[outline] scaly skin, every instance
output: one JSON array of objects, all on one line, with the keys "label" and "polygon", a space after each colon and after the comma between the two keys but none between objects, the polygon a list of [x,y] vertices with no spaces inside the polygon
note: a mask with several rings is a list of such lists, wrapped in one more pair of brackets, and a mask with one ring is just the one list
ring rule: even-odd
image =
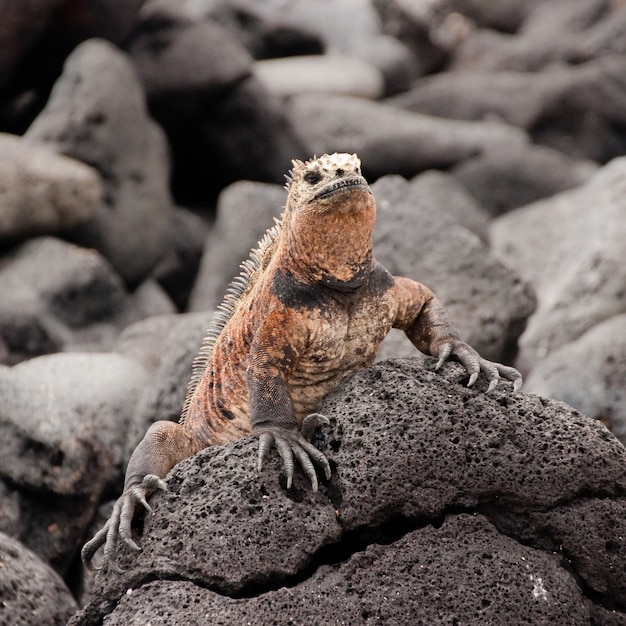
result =
[{"label": "scaly skin", "polygon": [[309,443],[306,436],[327,419],[316,413],[325,397],[347,376],[371,364],[383,339],[392,327],[402,329],[420,352],[440,358],[437,367],[451,356],[462,362],[470,375],[470,386],[482,370],[494,388],[500,377],[513,381],[515,391],[521,387],[521,375],[513,368],[486,361],[460,339],[440,303],[426,286],[406,278],[392,276],[372,257],[372,233],[376,211],[374,198],[361,172],[357,155],[333,154],[303,163],[295,160],[281,227],[260,255],[236,295],[210,346],[206,348],[197,382],[193,380],[180,424],[162,420],[152,425],[129,460],[124,491],[105,527],[83,548],[83,558],[88,564],[98,548],[105,544],[105,560],[113,561],[118,538],[138,549],[131,536],[131,520],[138,503],[150,510],[146,497],[156,489],[165,489],[164,477],[177,463],[210,445],[218,445],[254,434],[259,437],[259,467],[273,444],[283,459],[289,488],[297,459],[316,491],[318,484],[314,463],[330,478],[330,467],[324,455]]}]

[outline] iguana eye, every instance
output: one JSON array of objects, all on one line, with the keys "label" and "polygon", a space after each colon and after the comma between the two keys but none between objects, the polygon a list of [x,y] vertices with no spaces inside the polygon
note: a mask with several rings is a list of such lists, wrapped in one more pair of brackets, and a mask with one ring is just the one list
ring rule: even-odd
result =
[{"label": "iguana eye", "polygon": [[322,179],[322,175],[317,171],[313,170],[308,172],[303,176],[303,180],[308,183],[312,185],[316,184],[317,183]]}]

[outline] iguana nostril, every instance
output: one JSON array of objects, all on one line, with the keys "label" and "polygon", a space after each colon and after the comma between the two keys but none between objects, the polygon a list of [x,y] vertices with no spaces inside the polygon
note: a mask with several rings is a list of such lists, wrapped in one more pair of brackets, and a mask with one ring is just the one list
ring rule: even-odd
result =
[{"label": "iguana nostril", "polygon": [[343,176],[344,174],[344,170],[342,169],[338,169],[337,168],[336,173],[339,176]]}]

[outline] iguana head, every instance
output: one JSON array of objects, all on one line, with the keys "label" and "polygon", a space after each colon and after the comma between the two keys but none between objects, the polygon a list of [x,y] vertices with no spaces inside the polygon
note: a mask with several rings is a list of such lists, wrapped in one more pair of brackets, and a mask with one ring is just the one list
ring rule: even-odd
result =
[{"label": "iguana head", "polygon": [[308,161],[292,160],[293,168],[286,177],[288,194],[287,208],[302,208],[309,207],[322,211],[338,207],[341,202],[338,197],[349,191],[364,194],[370,194],[369,186],[361,173],[361,163],[356,154],[336,153],[325,154],[318,158],[314,158]]},{"label": "iguana head", "polygon": [[354,154],[335,153],[323,155],[305,162],[293,160],[293,169],[287,177],[288,198],[282,218],[281,263],[293,275],[343,291],[353,290],[366,281],[372,262],[372,232],[376,216],[376,203],[367,183],[361,172],[359,158]]}]

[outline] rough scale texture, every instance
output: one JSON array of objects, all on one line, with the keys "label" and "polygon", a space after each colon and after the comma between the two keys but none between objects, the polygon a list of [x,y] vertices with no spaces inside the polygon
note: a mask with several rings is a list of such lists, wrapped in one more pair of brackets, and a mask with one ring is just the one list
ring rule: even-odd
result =
[{"label": "rough scale texture", "polygon": [[168,478],[168,492],[153,496],[154,515],[146,516],[140,554],[122,544],[117,561],[125,572],[105,570],[97,578],[88,606],[72,622],[72,626],[107,624],[173,624],[183,612],[187,624],[277,623],[407,624],[407,615],[428,624],[519,624],[620,624],[626,604],[626,542],[626,449],[597,421],[586,417],[561,403],[526,394],[510,394],[503,388],[486,395],[483,380],[472,390],[463,385],[467,375],[461,365],[447,364],[441,372],[433,372],[434,360],[403,359],[379,363],[351,377],[326,399],[321,409],[332,422],[323,432],[333,475],[314,495],[298,473],[291,489],[285,489],[285,475],[277,458],[271,458],[260,477],[249,471],[256,449],[252,438],[208,448],[177,466]]},{"label": "rough scale texture", "polygon": [[82,551],[87,563],[100,545],[105,544],[105,559],[113,558],[118,538],[138,549],[131,536],[132,516],[138,503],[149,509],[146,498],[153,490],[167,488],[162,480],[175,465],[209,446],[223,444],[254,434],[259,436],[259,470],[272,445],[277,448],[287,473],[287,487],[291,486],[296,462],[302,467],[315,492],[319,486],[314,461],[328,480],[332,471],[324,454],[308,441],[315,427],[329,421],[317,412],[326,396],[351,374],[372,364],[381,343],[392,327],[402,329],[419,351],[439,358],[439,365],[451,356],[462,362],[470,376],[468,384],[472,386],[482,369],[493,389],[501,376],[514,382],[517,390],[522,378],[516,370],[481,358],[476,351],[460,340],[441,304],[427,287],[410,279],[393,276],[372,257],[372,232],[376,215],[376,202],[363,176],[356,155],[334,153],[306,162],[296,161],[288,177],[286,208],[280,221],[266,235],[244,265],[241,277],[233,282],[196,358],[180,423],[159,420],[152,425],[131,456],[127,470],[124,491],[106,525]]}]

